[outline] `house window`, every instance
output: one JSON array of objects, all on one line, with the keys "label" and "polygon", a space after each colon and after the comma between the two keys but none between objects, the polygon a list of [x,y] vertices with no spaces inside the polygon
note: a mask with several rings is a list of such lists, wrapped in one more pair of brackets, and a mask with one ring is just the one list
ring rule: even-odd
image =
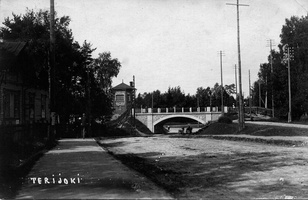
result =
[{"label": "house window", "polygon": [[29,117],[30,119],[34,119],[35,113],[35,109],[34,111],[35,107],[35,93],[29,93]]},{"label": "house window", "polygon": [[124,103],[124,95],[120,94],[122,95],[116,95],[116,102],[120,103]]},{"label": "house window", "polygon": [[132,95],[128,94],[128,102],[132,101],[131,100],[131,96]]},{"label": "house window", "polygon": [[46,102],[47,96],[45,95],[41,95],[41,118],[44,119],[46,118]]},{"label": "house window", "polygon": [[19,118],[20,116],[20,97],[19,93],[14,93],[13,97],[14,99],[14,118]]},{"label": "house window", "polygon": [[17,91],[4,90],[4,100],[3,104],[4,112],[4,118],[13,118],[17,119],[20,118],[20,93]]}]

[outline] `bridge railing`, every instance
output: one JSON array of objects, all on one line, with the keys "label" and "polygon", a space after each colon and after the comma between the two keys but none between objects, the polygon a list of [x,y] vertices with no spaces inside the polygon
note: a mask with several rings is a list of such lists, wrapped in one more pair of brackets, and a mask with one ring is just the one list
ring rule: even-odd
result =
[{"label": "bridge railing", "polygon": [[[270,109],[259,107],[244,107],[244,111],[246,114],[250,114],[250,111],[252,114],[259,115],[257,114],[268,116],[272,116],[272,109]],[[227,109],[229,110],[227,111],[236,113],[238,112],[238,108],[233,108],[231,107]]]},{"label": "bridge railing", "polygon": [[[188,113],[205,112],[221,112],[221,107],[183,107],[173,107],[169,108],[135,108],[135,113]],[[224,107],[226,113],[227,112],[229,111],[228,107]]]}]

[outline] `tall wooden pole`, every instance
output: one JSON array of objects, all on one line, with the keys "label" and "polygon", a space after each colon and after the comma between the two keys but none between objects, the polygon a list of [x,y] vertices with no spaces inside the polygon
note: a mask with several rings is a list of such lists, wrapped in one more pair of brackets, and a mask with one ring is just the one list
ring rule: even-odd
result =
[{"label": "tall wooden pole", "polygon": [[227,5],[236,5],[237,9],[237,34],[238,52],[238,61],[239,79],[239,127],[238,127],[240,132],[241,131],[245,128],[244,117],[244,112],[242,90],[242,85],[241,68],[241,61],[240,44],[240,33],[239,16],[239,6],[247,6],[249,5],[239,4],[239,0],[237,0],[237,3],[235,4],[228,4],[227,2]]},{"label": "tall wooden pole", "polygon": [[252,110],[251,112],[252,108],[252,104],[251,106],[252,103],[251,96],[251,82],[250,69],[249,71],[249,100],[250,114],[250,118],[252,121]]},{"label": "tall wooden pole", "polygon": [[289,108],[288,117],[288,121],[289,123],[292,122],[292,114],[291,109],[292,111],[291,100],[291,79],[290,75],[291,77],[290,70],[290,48],[288,45],[287,49],[288,63],[288,83],[289,99]]},{"label": "tall wooden pole", "polygon": [[220,51],[220,61],[221,75],[221,113],[222,117],[224,114],[224,110],[223,95],[224,91],[223,82],[223,78],[222,63],[222,51]]},{"label": "tall wooden pole", "polygon": [[259,88],[259,106],[261,109],[261,99],[262,101],[261,96],[261,82],[262,81],[258,80]]},{"label": "tall wooden pole", "polygon": [[274,107],[275,109],[274,98],[273,79],[274,78],[273,75],[274,77],[273,70],[273,63],[272,48],[272,40],[270,40],[270,59],[271,71],[271,75],[272,89],[271,87],[272,91],[272,117],[276,116],[275,115],[275,114],[274,110],[275,111]]},{"label": "tall wooden pole", "polygon": [[90,79],[90,66],[86,64],[84,65],[86,65],[87,75],[87,81],[86,85],[87,95],[87,103],[86,116],[88,121],[87,132],[88,137],[91,137],[92,131],[92,126],[90,125],[92,125],[91,121],[92,123],[91,106],[92,108],[91,101],[91,96]]},{"label": "tall wooden pole", "polygon": [[136,113],[135,115],[136,111],[135,112],[136,108],[136,102],[135,104],[136,100],[135,101],[136,97],[136,89],[135,80],[135,76],[133,76],[133,88],[134,86],[133,95],[133,106],[134,114],[133,118],[134,122],[133,121],[134,125],[134,128],[136,128]]},{"label": "tall wooden pole", "polygon": [[236,103],[235,107],[237,107],[237,99],[238,91],[237,78],[237,67],[235,63],[235,80],[236,94],[236,98],[235,96]]},{"label": "tall wooden pole", "polygon": [[54,7],[54,0],[50,0],[50,50],[49,57],[50,55],[49,62],[49,88],[50,108],[50,116],[51,118],[50,123],[51,123],[49,135],[49,139],[53,140],[55,136],[55,129],[56,117],[55,98],[55,32],[54,28],[55,20],[54,12],[55,14]]},{"label": "tall wooden pole", "polygon": [[238,59],[239,77],[239,131],[241,131],[245,128],[244,119],[244,111],[243,104],[242,89],[242,85],[241,68],[241,62],[240,45],[240,33],[239,16],[239,0],[237,0],[237,27],[238,45]]}]

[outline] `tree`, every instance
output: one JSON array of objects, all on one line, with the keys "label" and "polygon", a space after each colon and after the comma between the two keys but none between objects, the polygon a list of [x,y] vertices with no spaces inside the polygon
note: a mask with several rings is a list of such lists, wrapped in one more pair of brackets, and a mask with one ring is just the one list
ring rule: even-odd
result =
[{"label": "tree", "polygon": [[112,78],[117,76],[120,70],[121,64],[117,59],[112,59],[111,54],[110,52],[102,52],[104,53],[99,53],[99,57],[95,59],[94,59],[93,63],[94,73],[95,78],[97,82],[103,90],[107,93],[110,91],[112,82]]},{"label": "tree", "polygon": [[[55,19],[55,32],[56,42],[55,46],[56,50],[56,72],[55,76],[56,82],[56,111],[60,116],[62,122],[67,122],[71,114],[80,114],[86,111],[88,112],[92,111],[93,117],[98,117],[104,115],[109,115],[111,112],[111,96],[110,91],[112,78],[118,74],[121,66],[117,59],[112,59],[110,52],[101,53],[97,59],[92,59],[92,54],[95,49],[91,44],[85,41],[81,47],[74,39],[72,31],[69,27],[71,19],[67,16],[63,16]],[[25,15],[19,15],[13,14],[12,20],[8,17],[4,20],[3,25],[0,29],[0,35],[4,40],[15,41],[21,41],[28,42],[25,51],[27,52],[27,66],[18,70],[22,70],[24,83],[39,87],[48,90],[48,70],[49,38],[49,12],[41,10],[37,12],[27,9]],[[84,105],[88,105],[86,109]]]},{"label": "tree", "polygon": [[225,92],[229,95],[237,94],[236,93],[235,88],[235,84],[231,84],[229,85],[225,85],[224,88]]},{"label": "tree", "polygon": [[[286,118],[288,111],[288,71],[286,62],[284,62],[286,54],[283,50],[282,46],[287,45],[291,48],[291,58],[290,62],[292,102],[292,118],[297,119],[303,114],[308,112],[308,109],[306,105],[308,98],[308,93],[307,89],[308,82],[307,78],[308,70],[308,16],[302,17],[301,18],[293,16],[289,19],[286,19],[281,31],[280,37],[282,43],[278,45],[279,51],[272,51],[271,54],[273,58],[273,73],[270,73],[269,63],[262,64],[258,75],[261,81],[261,89],[262,99],[265,99],[265,91],[268,91],[268,102],[270,102],[272,94],[271,88],[273,88],[273,93],[275,105],[275,116]],[[256,104],[258,97],[256,96],[259,91],[258,84],[254,83],[254,100]],[[269,108],[271,108],[271,104],[269,104]]]},{"label": "tree", "polygon": [[183,107],[185,104],[185,95],[183,91],[182,93],[180,86],[178,86],[173,88],[169,87],[168,90],[165,94],[166,104],[167,102],[167,107]]},{"label": "tree", "polygon": [[211,102],[210,97],[211,99],[211,91],[210,87],[205,88],[201,87],[198,87],[197,90],[196,94],[196,98],[200,100],[198,100],[199,102],[199,106],[201,107],[205,107],[210,106]]},{"label": "tree", "polygon": [[[11,20],[8,16],[3,23],[4,27],[1,27],[0,34],[5,41],[19,41],[28,42],[25,50],[27,54],[27,60],[26,65],[21,70],[23,77],[23,84],[30,85],[44,89],[48,89],[48,65],[49,43],[49,12],[40,10],[36,12],[27,9],[25,15],[18,15],[14,14]],[[57,80],[55,88],[56,88],[56,99],[61,99],[57,105],[56,109],[62,119],[63,117],[71,112],[71,99],[68,89],[72,86],[71,77],[74,73],[74,68],[73,63],[80,55],[78,52],[79,44],[73,41],[72,31],[68,27],[71,19],[67,16],[64,16],[60,18],[56,18],[55,22],[56,50],[56,70],[55,79]],[[64,98],[67,101],[63,101]]]},{"label": "tree", "polygon": [[91,73],[93,81],[91,87],[91,98],[93,102],[91,103],[92,107],[92,113],[94,118],[100,118],[104,115],[105,116],[111,116],[112,112],[112,94],[111,90],[112,78],[117,76],[120,70],[121,64],[117,59],[113,59],[110,52],[102,52],[104,53],[99,53],[99,57],[93,60],[90,66],[92,73]]},{"label": "tree", "polygon": [[[45,77],[47,73],[48,67],[48,62],[47,58],[49,45],[48,18],[48,11],[40,11],[36,13],[32,10],[27,10],[26,15],[17,15],[13,13],[13,19],[8,18],[10,17],[5,18],[3,24],[4,26],[0,28],[0,36],[6,41],[12,41],[27,42],[26,46],[25,51],[27,55],[26,70],[22,71],[23,78],[24,84],[31,85],[36,85],[42,88],[48,88],[48,81],[38,82],[41,76]],[[18,64],[15,70],[19,71],[23,70]]]}]

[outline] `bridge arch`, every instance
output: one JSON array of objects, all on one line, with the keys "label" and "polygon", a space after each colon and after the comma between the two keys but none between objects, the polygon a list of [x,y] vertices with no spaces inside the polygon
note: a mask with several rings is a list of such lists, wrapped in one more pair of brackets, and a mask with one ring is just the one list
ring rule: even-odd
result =
[{"label": "bridge arch", "polygon": [[166,116],[161,118],[153,122],[153,126],[154,126],[158,124],[163,121],[168,120],[166,119],[177,118],[187,118],[195,120],[203,124],[207,123],[206,122],[199,118],[191,115],[168,115]]}]

